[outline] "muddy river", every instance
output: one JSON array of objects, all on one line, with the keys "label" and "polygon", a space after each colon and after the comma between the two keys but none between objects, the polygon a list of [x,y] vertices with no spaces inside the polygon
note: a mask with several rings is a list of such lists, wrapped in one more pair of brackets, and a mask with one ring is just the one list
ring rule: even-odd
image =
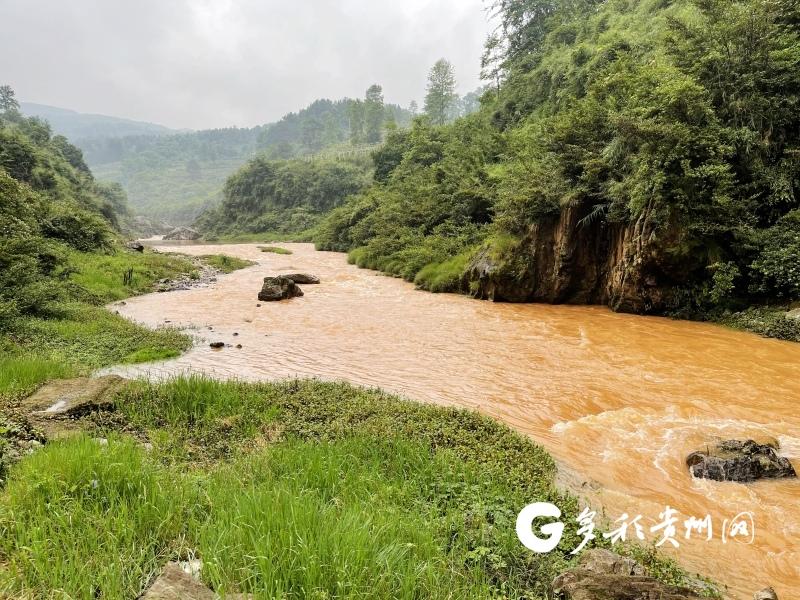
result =
[{"label": "muddy river", "polygon": [[[212,287],[137,297],[113,308],[152,327],[168,323],[191,329],[198,337],[198,346],[178,359],[119,371],[129,375],[163,376],[188,371],[250,379],[317,377],[379,387],[419,400],[478,409],[533,437],[555,456],[589,500],[603,506],[605,519],[641,515],[648,541],[661,538],[650,531],[667,505],[679,511],[677,547],[664,545],[685,567],[728,584],[731,598],[749,600],[762,586],[773,585],[781,598],[800,598],[800,480],[765,482],[748,485],[692,480],[683,462],[687,454],[718,438],[777,439],[783,453],[800,469],[800,344],[769,340],[711,325],[618,314],[599,307],[492,304],[454,295],[437,295],[415,290],[411,284],[348,265],[344,254],[317,252],[309,244],[280,244],[294,252],[290,255],[263,253],[254,244],[162,247],[190,254],[224,253],[257,261],[257,265],[220,278]],[[306,296],[278,303],[256,303],[263,276],[293,271],[319,275],[323,284],[302,286]],[[713,534],[685,538],[684,519],[712,516]],[[729,535],[731,520],[744,511],[752,513],[755,530],[752,537]],[[207,347],[214,340],[234,345],[217,352]]]}]

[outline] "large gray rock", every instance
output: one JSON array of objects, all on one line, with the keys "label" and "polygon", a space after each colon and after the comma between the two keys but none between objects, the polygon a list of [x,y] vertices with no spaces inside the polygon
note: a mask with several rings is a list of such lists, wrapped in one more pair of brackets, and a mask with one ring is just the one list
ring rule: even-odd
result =
[{"label": "large gray rock", "polygon": [[552,587],[556,597],[567,600],[700,600],[701,596],[687,588],[666,585],[651,577],[645,576],[643,567],[632,560],[601,549],[593,549],[584,553],[577,567],[559,575],[553,582]]},{"label": "large gray rock", "polygon": [[766,588],[758,592],[754,596],[754,600],[778,600],[778,597],[774,590],[770,587],[771,588]]},{"label": "large gray rock", "polygon": [[114,374],[96,378],[81,378],[51,381],[43,386],[33,394],[21,402],[20,409],[33,426],[44,434],[44,439],[51,440],[61,438],[82,430],[80,419],[94,413],[113,410],[116,393],[125,383],[124,379]]},{"label": "large gray rock", "polygon": [[198,240],[202,235],[197,231],[191,228],[181,226],[173,229],[164,235],[163,240],[170,240],[183,241],[190,240]]},{"label": "large gray rock", "polygon": [[62,417],[76,417],[98,410],[106,410],[112,408],[114,395],[126,381],[115,374],[96,378],[81,378],[51,381],[42,387],[36,392],[22,401],[22,408],[35,417],[55,418]]},{"label": "large gray rock", "polygon": [[294,297],[304,296],[302,290],[297,286],[295,281],[285,276],[278,276],[276,277],[265,277],[262,288],[258,295],[258,299],[262,301],[277,301]]},{"label": "large gray rock", "polygon": [[292,280],[298,284],[319,284],[321,280],[317,276],[306,274],[294,273],[296,274],[287,274],[282,276]]},{"label": "large gray rock", "polygon": [[685,460],[693,477],[709,479],[717,481],[749,482],[766,478],[796,478],[795,469],[787,458],[779,456],[775,448],[767,444],[760,444],[752,440],[727,440],[701,451],[691,453]]},{"label": "large gray rock", "polygon": [[171,562],[166,565],[165,569],[143,596],[141,600],[215,600],[216,596],[213,592],[196,580],[191,574],[187,573],[175,562]]}]

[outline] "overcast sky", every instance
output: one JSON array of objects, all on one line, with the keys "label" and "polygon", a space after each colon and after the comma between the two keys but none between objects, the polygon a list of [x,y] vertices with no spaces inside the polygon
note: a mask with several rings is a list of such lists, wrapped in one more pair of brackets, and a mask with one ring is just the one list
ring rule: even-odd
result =
[{"label": "overcast sky", "polygon": [[9,84],[16,90],[18,99],[77,110],[150,121],[176,128],[205,128],[235,125],[248,126],[273,121],[320,98],[361,97],[371,82],[383,85],[386,100],[407,106],[413,98],[422,104],[427,70],[441,56],[454,64],[461,94],[478,87],[479,60],[484,39],[490,29],[483,0],[0,0],[0,85]]}]

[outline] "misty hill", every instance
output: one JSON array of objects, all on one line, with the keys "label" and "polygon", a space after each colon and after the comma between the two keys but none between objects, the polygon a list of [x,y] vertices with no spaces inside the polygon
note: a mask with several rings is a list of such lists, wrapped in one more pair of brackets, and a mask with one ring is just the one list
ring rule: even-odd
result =
[{"label": "misty hill", "polygon": [[42,118],[48,121],[55,133],[63,135],[75,143],[87,138],[116,138],[134,135],[161,135],[176,132],[161,125],[116,117],[103,115],[82,113],[72,110],[28,102],[21,102],[20,107],[23,114]]},{"label": "misty hill", "polygon": [[[231,128],[182,133],[138,135],[76,139],[89,165],[99,179],[120,182],[127,191],[131,208],[137,213],[179,224],[190,224],[203,210],[220,202],[225,179],[257,155],[262,155],[269,159],[289,159],[321,154],[338,147],[345,148],[370,142],[357,131],[353,132],[353,123],[362,123],[366,104],[359,100],[343,99],[335,101],[319,99],[300,111],[287,114],[277,123],[249,128]],[[410,123],[413,114],[395,104],[382,105],[381,121],[403,127]]]}]

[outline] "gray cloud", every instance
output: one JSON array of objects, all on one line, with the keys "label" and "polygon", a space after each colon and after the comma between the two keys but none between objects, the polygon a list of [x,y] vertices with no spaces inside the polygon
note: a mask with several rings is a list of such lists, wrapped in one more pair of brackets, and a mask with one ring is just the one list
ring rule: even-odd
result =
[{"label": "gray cloud", "polygon": [[478,72],[482,43],[490,29],[482,0],[140,0],[0,0],[0,83],[12,84],[20,99],[80,110],[151,121],[174,127],[202,128],[270,122],[319,98],[359,97],[371,83],[381,83],[387,100],[406,105],[414,98],[421,103],[428,69],[441,56],[453,62],[462,94],[479,86]]}]

